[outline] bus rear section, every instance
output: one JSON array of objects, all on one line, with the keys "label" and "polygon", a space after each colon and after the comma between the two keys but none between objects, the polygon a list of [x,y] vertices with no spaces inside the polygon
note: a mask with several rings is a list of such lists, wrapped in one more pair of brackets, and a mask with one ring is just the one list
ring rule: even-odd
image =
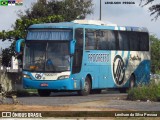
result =
[{"label": "bus rear section", "polygon": [[105,29],[95,28],[89,28],[85,29],[85,48],[83,57],[83,65],[84,65],[82,69],[84,74],[89,77],[92,84],[92,90],[99,90],[108,88],[115,89],[119,89],[121,93],[122,92],[125,92],[127,88],[131,88],[139,85],[140,84],[148,84],[150,81],[150,52],[149,35],[147,30],[143,28],[131,27],[126,27],[120,28],[116,27],[112,28],[106,27]]}]

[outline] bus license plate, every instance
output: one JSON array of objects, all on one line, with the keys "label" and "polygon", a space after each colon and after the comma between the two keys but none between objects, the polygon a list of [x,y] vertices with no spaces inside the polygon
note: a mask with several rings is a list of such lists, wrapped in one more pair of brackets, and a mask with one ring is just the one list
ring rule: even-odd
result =
[{"label": "bus license plate", "polygon": [[48,87],[48,83],[41,83],[40,86],[43,87]]}]

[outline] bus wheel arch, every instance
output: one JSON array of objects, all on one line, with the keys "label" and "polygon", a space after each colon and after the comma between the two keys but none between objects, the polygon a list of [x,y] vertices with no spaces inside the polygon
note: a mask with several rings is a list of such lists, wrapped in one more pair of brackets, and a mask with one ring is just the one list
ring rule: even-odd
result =
[{"label": "bus wheel arch", "polygon": [[85,79],[84,82],[84,87],[82,87],[82,89],[78,91],[78,94],[82,96],[86,96],[89,95],[92,87],[92,79],[90,74],[88,74]]}]

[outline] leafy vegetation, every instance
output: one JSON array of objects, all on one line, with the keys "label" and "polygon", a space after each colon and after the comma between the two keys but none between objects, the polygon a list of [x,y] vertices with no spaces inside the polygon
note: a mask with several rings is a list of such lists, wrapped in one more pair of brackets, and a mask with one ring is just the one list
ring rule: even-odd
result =
[{"label": "leafy vegetation", "polygon": [[160,83],[156,84],[153,79],[149,85],[139,85],[139,86],[129,90],[128,93],[128,99],[131,100],[135,100],[148,101],[146,100],[155,101],[160,101]]},{"label": "leafy vegetation", "polygon": [[[155,15],[154,19],[157,20],[160,15],[160,4],[154,4],[153,6],[152,2],[156,1],[156,0],[140,0],[140,4],[141,6],[145,6],[149,4],[152,4],[152,6],[151,7],[149,7],[149,11],[152,13],[150,15]],[[156,15],[155,14],[156,14]],[[153,19],[152,19],[153,20]]]},{"label": "leafy vegetation", "polygon": [[20,14],[18,15],[23,16],[20,18],[25,18],[23,17],[30,18],[40,18],[45,16],[58,15],[62,16],[63,17],[65,21],[71,21],[78,18],[85,18],[87,14],[91,14],[93,12],[92,5],[92,0],[61,0],[59,1],[55,0],[51,0],[47,2],[45,1],[47,0],[39,0],[38,2],[31,7],[31,9],[28,9],[25,11],[26,15]]},{"label": "leafy vegetation", "polygon": [[[155,83],[155,80],[151,80],[151,83],[150,84],[146,86],[147,85],[139,85],[139,86],[128,91],[128,99],[133,100],[140,100],[144,101],[148,100],[155,101],[160,101],[160,82],[159,84]],[[150,37],[151,45],[151,62],[152,66],[151,71],[153,73],[160,74],[160,59],[159,61],[160,55],[160,39],[158,39],[155,35],[151,35]]]},{"label": "leafy vegetation", "polygon": [[0,39],[4,40],[2,41],[8,40],[12,41],[16,40],[20,38],[25,38],[27,31],[28,27],[33,24],[44,23],[51,23],[64,21],[65,20],[61,17],[63,16],[57,15],[54,15],[50,16],[39,18],[38,19],[34,18],[31,19],[27,18],[17,19],[15,23],[14,30],[8,31],[2,30],[4,31],[0,32]]},{"label": "leafy vegetation", "polygon": [[8,97],[12,97],[10,96],[16,95],[18,97],[22,97],[33,96],[37,96],[38,94],[36,89],[22,89],[24,90],[11,91],[6,93],[7,98]]},{"label": "leafy vegetation", "polygon": [[150,37],[151,45],[151,58],[152,70],[151,68],[152,73],[160,74],[160,59],[159,61],[160,57],[160,39],[158,39],[155,35],[151,35]]},{"label": "leafy vegetation", "polygon": [[37,96],[38,95],[37,90],[33,89],[26,89],[22,90],[17,90],[16,93],[17,97],[21,97],[30,96]]}]

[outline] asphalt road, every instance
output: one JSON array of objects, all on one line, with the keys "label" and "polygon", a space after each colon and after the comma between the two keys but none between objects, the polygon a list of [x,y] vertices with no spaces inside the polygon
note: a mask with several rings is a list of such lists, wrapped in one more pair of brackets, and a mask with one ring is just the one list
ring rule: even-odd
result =
[{"label": "asphalt road", "polygon": [[[160,111],[160,102],[153,102],[149,101],[145,102],[139,101],[132,101],[126,100],[127,94],[123,94],[118,92],[112,92],[104,91],[100,94],[93,94],[86,96],[79,96],[75,93],[54,93],[49,97],[39,97],[38,95],[26,97],[18,97],[17,99],[19,102],[19,104],[26,105],[31,105],[50,106],[62,106],[60,107],[67,106],[71,106],[78,105],[82,107],[89,107],[98,108],[123,110],[127,110],[142,111]],[[12,101],[12,99],[11,98],[7,98],[7,101],[8,103]]]},{"label": "asphalt road", "polygon": [[[101,94],[91,94],[87,96],[80,96],[75,92],[69,93],[71,92],[63,92],[53,93],[48,97],[41,97],[37,95],[39,94],[37,94],[30,96],[22,97],[18,97],[17,100],[18,100],[20,104],[27,105],[43,105],[47,106],[54,105],[60,106],[73,104],[77,104],[87,102],[102,100],[110,100],[121,99],[125,99],[127,95],[125,92],[125,94],[121,94],[117,91],[107,91],[103,90]],[[12,98],[7,98],[6,101],[8,103],[12,103]]]},{"label": "asphalt road", "polygon": [[120,99],[125,99],[127,94],[119,94],[119,92],[115,92],[117,91],[111,93],[109,92],[103,91],[102,94],[93,94],[86,96],[78,96],[77,93],[70,93],[66,92],[65,94],[65,92],[61,93],[52,93],[50,97],[41,97],[37,96],[25,97],[19,97],[18,100],[19,100],[21,104],[28,105],[49,105],[47,106],[54,105],[58,106],[69,105],[78,104],[80,103],[96,101],[103,100],[113,100],[118,99],[122,98]]}]

